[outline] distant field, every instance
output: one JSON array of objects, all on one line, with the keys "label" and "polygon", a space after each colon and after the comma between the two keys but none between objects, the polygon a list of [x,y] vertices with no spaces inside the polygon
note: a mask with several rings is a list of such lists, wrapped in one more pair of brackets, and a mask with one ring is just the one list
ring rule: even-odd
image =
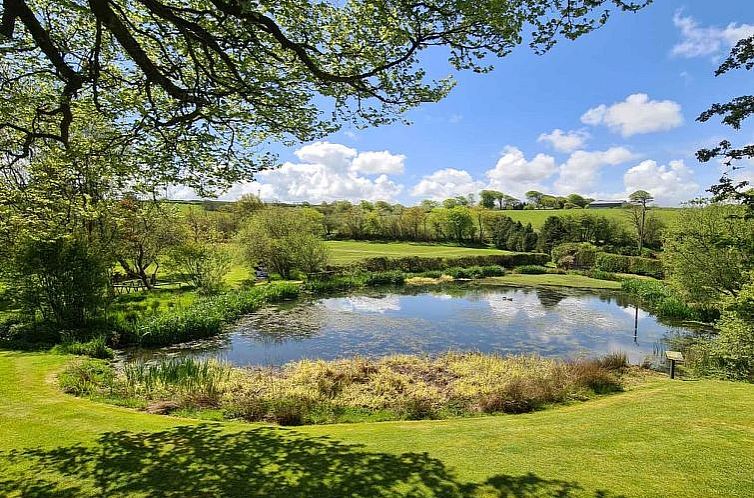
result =
[{"label": "distant field", "polygon": [[[547,218],[551,216],[577,215],[590,213],[603,216],[629,224],[629,212],[625,209],[619,209],[599,208],[601,209],[569,210],[506,210],[502,212],[511,218],[515,221],[519,221],[524,224],[531,223],[534,229],[539,230],[542,226]],[[677,208],[654,208],[650,211],[656,214],[661,221],[668,223],[672,221],[677,217],[681,210]]]},{"label": "distant field", "polygon": [[390,242],[389,243],[353,241],[327,241],[326,245],[331,249],[332,263],[337,264],[347,264],[367,258],[384,256],[389,257],[413,256],[436,257],[457,257],[473,255],[479,255],[502,254],[507,252],[495,249],[471,248],[444,245]]}]

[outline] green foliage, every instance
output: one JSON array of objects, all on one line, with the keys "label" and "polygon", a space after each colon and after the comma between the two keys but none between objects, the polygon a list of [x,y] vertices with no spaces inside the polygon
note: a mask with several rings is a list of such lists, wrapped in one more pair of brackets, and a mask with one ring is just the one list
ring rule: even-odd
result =
[{"label": "green foliage", "polygon": [[693,347],[691,357],[693,365],[698,372],[731,380],[738,380],[754,383],[754,280],[750,280],[741,290],[737,296],[725,300],[721,319],[716,323],[718,332],[717,337],[708,342],[702,342]]},{"label": "green foliage", "polygon": [[106,361],[98,359],[91,359],[87,358],[77,360],[68,364],[64,370],[58,376],[58,382],[61,389],[65,392],[77,395],[90,395],[109,391],[113,388],[113,384],[115,379],[115,372],[112,366]]},{"label": "green foliage", "polygon": [[84,356],[100,359],[110,359],[114,358],[115,354],[114,350],[109,347],[105,336],[98,336],[88,341],[83,342],[72,340],[66,340],[52,348],[51,352],[58,354],[68,354]]},{"label": "green foliage", "polygon": [[146,363],[138,361],[124,364],[122,377],[117,387],[123,390],[127,396],[142,396],[148,399],[152,399],[169,396],[178,396],[183,403],[189,402],[200,403],[206,406],[217,403],[222,389],[230,377],[231,372],[228,366],[211,361],[203,360],[188,358],[172,358],[159,361],[155,363]]},{"label": "green foliage", "polygon": [[659,260],[634,256],[628,256],[606,253],[602,252],[597,255],[595,263],[595,268],[606,272],[619,273],[624,273],[648,276],[660,279],[664,278],[664,268],[662,262]]},{"label": "green foliage", "polygon": [[523,265],[515,268],[516,273],[525,274],[544,274],[548,273],[549,269],[543,266],[539,265]]},{"label": "green foliage", "polygon": [[357,266],[367,271],[381,271],[400,270],[407,273],[419,273],[457,267],[486,266],[500,266],[510,268],[526,264],[543,265],[550,260],[547,254],[531,253],[519,253],[517,254],[505,254],[469,256],[450,258],[408,257],[395,258],[383,257],[367,258],[358,263]]},{"label": "green foliage", "polygon": [[43,319],[62,329],[81,329],[102,316],[107,285],[107,272],[105,262],[96,249],[78,238],[60,238],[50,241],[28,239],[22,242],[15,255],[12,272],[7,282],[10,292],[14,294],[23,307],[28,320],[32,320],[39,312]]},{"label": "green foliage", "polygon": [[559,268],[568,269],[587,269],[594,266],[598,252],[598,249],[590,243],[582,242],[584,243],[567,243],[561,244],[553,248],[552,253],[552,259]]},{"label": "green foliage", "polygon": [[666,229],[664,259],[671,279],[691,300],[712,304],[726,296],[735,296],[747,278],[747,272],[754,268],[754,220],[746,216],[745,207],[722,204],[699,204],[681,211],[681,215]]},{"label": "green foliage", "polygon": [[266,208],[255,213],[239,234],[238,239],[242,246],[247,263],[252,267],[260,263],[266,265],[270,271],[277,273],[286,279],[291,279],[294,270],[310,273],[323,269],[329,258],[329,251],[320,237],[322,231],[321,216],[316,211],[309,209]]},{"label": "green foliage", "polygon": [[441,272],[442,274],[447,275],[456,279],[475,279],[496,276],[501,276],[505,274],[505,270],[501,266],[491,265],[486,266],[456,267],[449,268]]},{"label": "green foliage", "polygon": [[572,214],[547,216],[540,231],[538,245],[538,251],[551,252],[554,247],[563,243],[589,243],[597,246],[618,247],[634,246],[635,242],[626,229],[624,223],[617,219],[590,213],[581,213],[577,215]]},{"label": "green foliage", "polygon": [[216,335],[221,331],[223,325],[255,310],[267,302],[275,302],[296,297],[299,292],[299,285],[284,282],[254,287],[248,290],[235,291],[201,299],[182,309],[172,309],[163,313],[141,315],[132,323],[122,321],[119,325],[120,340],[125,343],[134,343],[148,347],[163,346]]},{"label": "green foliage", "polygon": [[114,247],[113,251],[116,259],[128,278],[137,279],[150,290],[155,284],[159,267],[170,249],[182,243],[186,237],[185,227],[180,223],[177,209],[169,203],[138,199],[134,196],[128,196],[116,203],[112,220],[115,227]]},{"label": "green foliage", "polygon": [[492,227],[492,240],[496,248],[507,250],[526,252],[532,251],[537,247],[538,237],[530,224],[524,225],[520,222],[515,222],[509,217],[503,216],[496,219]]},{"label": "green foliage", "polygon": [[200,292],[208,294],[216,293],[222,288],[225,276],[230,270],[232,258],[224,248],[217,245],[205,242],[186,242],[174,248],[170,253],[170,257],[172,264],[179,272],[181,276],[197,288]]},{"label": "green foliage", "polygon": [[672,319],[685,320],[698,320],[702,317],[699,312],[688,305],[679,293],[662,281],[632,278],[623,280],[621,284],[622,291],[639,298],[642,304],[649,308],[651,311],[661,317]]}]

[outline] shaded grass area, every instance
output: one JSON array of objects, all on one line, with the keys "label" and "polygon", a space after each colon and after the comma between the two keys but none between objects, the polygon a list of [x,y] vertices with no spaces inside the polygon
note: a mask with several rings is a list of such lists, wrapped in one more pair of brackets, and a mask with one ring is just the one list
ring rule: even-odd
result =
[{"label": "shaded grass area", "polygon": [[709,496],[750,497],[754,492],[750,469],[754,467],[754,386],[718,381],[688,382],[657,380],[625,393],[585,403],[531,414],[441,421],[397,422],[301,427],[294,430],[236,423],[206,424],[175,418],[150,415],[70,397],[57,391],[51,376],[69,359],[57,355],[0,353],[0,496],[229,496],[492,497],[668,497]]},{"label": "shaded grass area", "polygon": [[510,252],[491,248],[473,248],[450,245],[401,242],[377,242],[355,241],[327,241],[326,245],[330,249],[332,258],[331,264],[339,265],[352,263],[363,259],[375,257],[392,257],[415,256],[452,258],[457,257],[481,255],[510,254]]},{"label": "shaded grass area", "polygon": [[575,288],[614,289],[619,290],[621,287],[621,283],[616,281],[600,280],[580,275],[570,274],[563,275],[557,274],[508,274],[500,277],[491,277],[483,279],[479,283],[486,285],[503,285],[526,286],[555,286]]}]

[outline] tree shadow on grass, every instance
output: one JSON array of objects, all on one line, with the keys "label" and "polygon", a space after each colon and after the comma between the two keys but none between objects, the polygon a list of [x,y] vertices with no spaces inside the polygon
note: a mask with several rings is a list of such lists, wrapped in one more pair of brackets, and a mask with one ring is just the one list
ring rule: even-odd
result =
[{"label": "tree shadow on grass", "polygon": [[[288,429],[264,427],[230,433],[223,430],[221,425],[179,426],[162,432],[135,433],[121,432],[103,434],[94,445],[15,451],[0,456],[0,467],[15,469],[17,477],[0,476],[0,496],[15,495],[35,497],[114,496],[238,497],[249,496],[280,497],[361,497],[516,498],[584,496],[584,490],[574,482],[541,479],[532,473],[522,476],[496,476],[481,484],[461,483],[441,461],[423,453],[386,454],[367,451],[363,446],[346,444],[324,437],[307,436]],[[612,496],[598,491],[596,497]]]}]

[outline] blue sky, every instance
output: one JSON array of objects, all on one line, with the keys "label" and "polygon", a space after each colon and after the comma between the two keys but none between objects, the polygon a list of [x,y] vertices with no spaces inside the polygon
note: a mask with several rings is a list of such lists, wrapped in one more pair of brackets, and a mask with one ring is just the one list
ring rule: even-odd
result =
[{"label": "blue sky", "polygon": [[[616,13],[606,26],[574,42],[562,42],[544,56],[536,56],[524,45],[506,58],[494,61],[495,70],[489,74],[458,73],[456,89],[441,103],[428,104],[406,114],[412,125],[398,124],[358,131],[345,129],[319,142],[282,150],[281,160],[287,163],[279,170],[258,175],[258,183],[237,185],[221,198],[236,198],[244,192],[260,192],[264,198],[291,201],[371,198],[414,204],[427,197],[440,198],[491,187],[518,196],[532,187],[565,195],[573,191],[602,198],[620,198],[639,187],[654,193],[660,204],[674,205],[699,195],[721,175],[716,165],[700,165],[693,156],[698,148],[734,135],[739,143],[754,140],[752,125],[736,133],[714,121],[702,125],[694,120],[710,103],[752,92],[752,73],[742,71],[715,78],[713,72],[736,38],[754,33],[754,3],[750,0],[660,0],[637,14]],[[431,74],[442,75],[452,72],[444,59],[427,57],[426,63]]]}]

